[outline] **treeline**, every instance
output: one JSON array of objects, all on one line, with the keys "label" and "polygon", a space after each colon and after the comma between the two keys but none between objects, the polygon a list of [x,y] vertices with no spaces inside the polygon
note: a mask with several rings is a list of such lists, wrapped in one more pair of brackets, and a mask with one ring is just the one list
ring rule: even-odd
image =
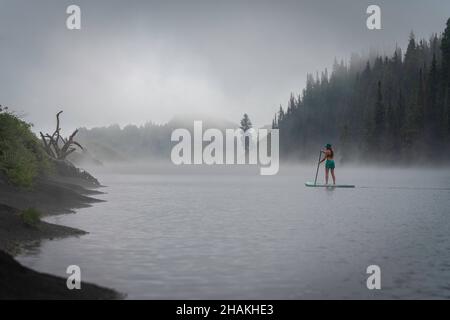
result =
[{"label": "treeline", "polygon": [[151,123],[150,122],[142,126],[128,125],[122,128],[118,124],[105,127],[101,127],[89,129],[83,128],[79,129],[78,138],[85,148],[85,153],[74,153],[69,159],[81,164],[84,161],[96,161],[100,163],[117,162],[122,162],[145,158],[149,158],[170,157],[170,136],[172,128],[166,124],[162,125]]},{"label": "treeline", "polygon": [[299,96],[291,95],[286,109],[281,106],[272,123],[273,128],[280,128],[280,149],[283,155],[291,155],[298,159],[310,157],[325,143],[333,143],[342,161],[352,159],[381,161],[427,161],[431,159],[449,159],[450,152],[450,18],[442,35],[434,35],[428,40],[417,41],[411,32],[405,55],[398,47],[391,57],[383,56],[361,57],[354,54],[348,63],[335,61],[331,75],[326,70],[319,76],[308,75],[306,87]]},{"label": "treeline", "polygon": [[134,125],[128,125],[122,128],[117,124],[106,127],[99,127],[90,129],[80,128],[76,139],[83,145],[84,149],[83,153],[75,152],[69,156],[69,160],[81,165],[90,163],[95,164],[122,162],[128,162],[138,160],[170,161],[170,153],[175,142],[171,142],[171,135],[174,129],[181,128],[185,128],[192,131],[195,120],[202,120],[204,128],[214,128],[221,129],[238,127],[237,125],[228,121],[199,115],[182,115],[176,116],[167,123],[159,124],[149,122],[143,125],[138,126]]}]

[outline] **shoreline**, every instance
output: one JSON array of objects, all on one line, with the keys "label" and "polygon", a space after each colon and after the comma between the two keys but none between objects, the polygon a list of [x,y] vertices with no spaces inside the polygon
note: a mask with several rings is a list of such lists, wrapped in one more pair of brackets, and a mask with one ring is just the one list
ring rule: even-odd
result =
[{"label": "shoreline", "polygon": [[23,190],[10,185],[0,175],[0,299],[14,300],[19,299],[84,299],[88,300],[107,299],[122,299],[126,296],[110,288],[105,288],[94,284],[83,282],[81,290],[68,290],[66,284],[66,278],[38,272],[24,266],[17,262],[14,257],[20,253],[28,246],[40,245],[41,240],[52,240],[70,237],[79,237],[89,233],[82,230],[61,225],[49,223],[41,220],[32,226],[26,224],[20,214],[24,210],[28,208],[34,208],[43,213],[43,217],[48,216],[75,213],[75,209],[89,207],[102,201],[91,196],[104,193],[95,189],[101,185],[96,186],[88,183],[82,179],[75,177],[56,176],[38,180],[32,190]]}]

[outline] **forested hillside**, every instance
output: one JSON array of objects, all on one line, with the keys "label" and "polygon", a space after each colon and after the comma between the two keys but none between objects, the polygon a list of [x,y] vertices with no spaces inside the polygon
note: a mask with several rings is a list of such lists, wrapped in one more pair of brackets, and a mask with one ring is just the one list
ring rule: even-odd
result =
[{"label": "forested hillside", "polygon": [[286,108],[280,108],[273,121],[273,127],[280,129],[280,146],[282,154],[291,156],[297,160],[317,156],[318,149],[326,143],[333,143],[341,161],[357,159],[362,160],[393,162],[400,160],[410,162],[419,162],[449,159],[450,121],[450,18],[443,34],[435,34],[428,40],[416,40],[412,32],[405,54],[399,47],[391,56],[362,57],[354,54],[348,63],[335,62],[330,76],[326,70],[319,75],[308,75],[306,87],[299,96],[292,95]]}]

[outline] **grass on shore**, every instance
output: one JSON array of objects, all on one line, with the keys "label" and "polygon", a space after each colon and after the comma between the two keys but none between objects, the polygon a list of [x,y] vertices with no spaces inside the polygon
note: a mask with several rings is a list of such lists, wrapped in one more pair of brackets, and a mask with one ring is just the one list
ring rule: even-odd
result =
[{"label": "grass on shore", "polygon": [[25,225],[32,228],[37,228],[37,227],[41,220],[41,212],[34,208],[29,208],[24,210],[20,213],[20,217]]}]

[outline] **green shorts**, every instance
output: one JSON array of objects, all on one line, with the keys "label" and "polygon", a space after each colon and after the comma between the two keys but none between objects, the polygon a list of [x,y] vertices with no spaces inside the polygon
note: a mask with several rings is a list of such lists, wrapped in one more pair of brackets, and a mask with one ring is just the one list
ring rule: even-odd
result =
[{"label": "green shorts", "polygon": [[335,169],[335,164],[334,160],[326,160],[325,164],[325,168],[328,169]]}]

